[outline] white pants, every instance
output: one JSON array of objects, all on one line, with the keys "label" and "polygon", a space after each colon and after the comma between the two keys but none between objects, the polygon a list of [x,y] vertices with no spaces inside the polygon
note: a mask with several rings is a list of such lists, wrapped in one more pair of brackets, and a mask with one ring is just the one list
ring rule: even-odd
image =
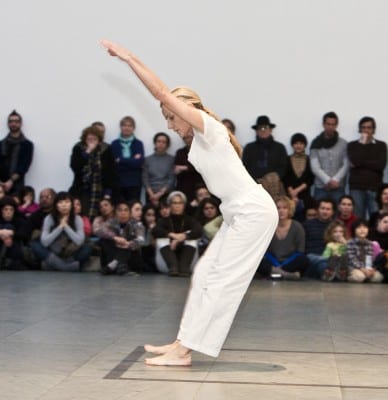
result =
[{"label": "white pants", "polygon": [[278,222],[278,213],[272,198],[259,184],[255,189],[246,194],[227,206],[226,212],[229,223],[224,222],[204,254],[195,267],[190,289],[180,326],[178,338],[185,347],[204,353],[213,357],[217,357],[227,336],[238,308],[247,289],[272,238]]}]

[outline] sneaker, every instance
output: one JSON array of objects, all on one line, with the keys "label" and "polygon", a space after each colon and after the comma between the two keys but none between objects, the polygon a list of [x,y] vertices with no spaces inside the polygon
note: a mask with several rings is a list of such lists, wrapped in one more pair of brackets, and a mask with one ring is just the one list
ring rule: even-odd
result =
[{"label": "sneaker", "polygon": [[282,274],[283,278],[286,280],[291,280],[296,281],[294,280],[299,280],[301,279],[301,275],[299,271],[292,272],[284,271],[283,269]]},{"label": "sneaker", "polygon": [[123,264],[118,264],[117,269],[116,267],[116,271],[117,275],[124,275],[128,273],[128,266],[126,264],[122,263]]},{"label": "sneaker", "polygon": [[108,262],[107,266],[111,271],[115,271],[117,268],[119,264],[117,260],[115,259],[113,260],[109,263]]},{"label": "sneaker", "polygon": [[341,255],[343,256],[338,257],[338,261],[335,272],[336,278],[340,281],[347,281],[348,269],[347,264],[347,260],[346,255]]}]

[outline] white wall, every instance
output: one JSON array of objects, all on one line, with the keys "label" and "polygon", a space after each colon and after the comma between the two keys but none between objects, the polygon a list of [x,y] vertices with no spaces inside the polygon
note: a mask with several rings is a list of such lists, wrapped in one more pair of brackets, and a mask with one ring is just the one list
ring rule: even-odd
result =
[{"label": "white wall", "polygon": [[[158,105],[138,82],[125,65],[108,56],[98,45],[98,40],[105,37],[121,43],[134,51],[172,87],[182,84],[189,85],[200,93],[205,103],[222,117],[230,117],[236,122],[240,141],[244,144],[255,137],[250,127],[260,114],[268,114],[277,125],[275,137],[288,145],[290,135],[297,131],[303,132],[311,139],[319,132],[322,114],[334,109],[340,117],[340,134],[349,140],[357,139],[357,121],[364,115],[373,115],[378,123],[377,137],[387,140],[388,124],[387,104],[388,84],[387,76],[388,54],[386,50],[388,1],[382,0],[241,0],[162,0],[59,1],[51,0],[1,0],[0,43],[1,64],[0,77],[0,137],[7,133],[6,120],[8,114],[14,107],[24,116],[24,133],[35,142],[35,156],[27,181],[38,189],[48,186],[67,190],[72,178],[69,163],[70,152],[82,129],[95,119],[105,121],[108,131],[108,140],[114,139],[118,133],[118,120],[125,115],[133,115],[137,121],[137,136],[145,142],[147,153],[152,151],[151,138],[157,131],[166,130]],[[173,141],[172,152],[182,144],[172,132]]]}]

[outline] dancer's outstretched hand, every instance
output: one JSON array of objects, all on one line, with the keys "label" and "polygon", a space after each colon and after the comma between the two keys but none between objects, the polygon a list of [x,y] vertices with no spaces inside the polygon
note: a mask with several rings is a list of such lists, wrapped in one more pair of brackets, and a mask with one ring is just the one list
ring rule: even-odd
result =
[{"label": "dancer's outstretched hand", "polygon": [[103,47],[107,49],[108,53],[112,56],[116,56],[122,60],[126,60],[128,56],[129,52],[124,48],[117,44],[105,39],[104,39],[100,42]]}]

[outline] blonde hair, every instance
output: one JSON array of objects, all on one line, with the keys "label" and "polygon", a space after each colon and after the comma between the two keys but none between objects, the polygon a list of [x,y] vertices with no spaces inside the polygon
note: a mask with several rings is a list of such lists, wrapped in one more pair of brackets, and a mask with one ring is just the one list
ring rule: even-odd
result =
[{"label": "blonde hair", "polygon": [[324,239],[325,243],[328,243],[333,241],[333,234],[334,230],[338,227],[342,228],[345,237],[346,235],[346,228],[343,222],[339,220],[334,220],[328,225],[324,232]]},{"label": "blonde hair", "polygon": [[292,219],[294,215],[295,211],[295,202],[287,196],[285,195],[280,195],[275,197],[275,203],[276,205],[281,202],[285,204],[288,210],[288,218]]},{"label": "blonde hair", "polygon": [[[180,86],[175,88],[170,92],[177,97],[183,100],[184,102],[192,104],[196,109],[202,110],[215,119],[220,122],[222,122],[215,113],[203,105],[201,100],[198,94],[190,88],[182,86]],[[240,158],[242,157],[242,148],[233,134],[226,127],[229,137],[229,139],[234,149]]]}]

